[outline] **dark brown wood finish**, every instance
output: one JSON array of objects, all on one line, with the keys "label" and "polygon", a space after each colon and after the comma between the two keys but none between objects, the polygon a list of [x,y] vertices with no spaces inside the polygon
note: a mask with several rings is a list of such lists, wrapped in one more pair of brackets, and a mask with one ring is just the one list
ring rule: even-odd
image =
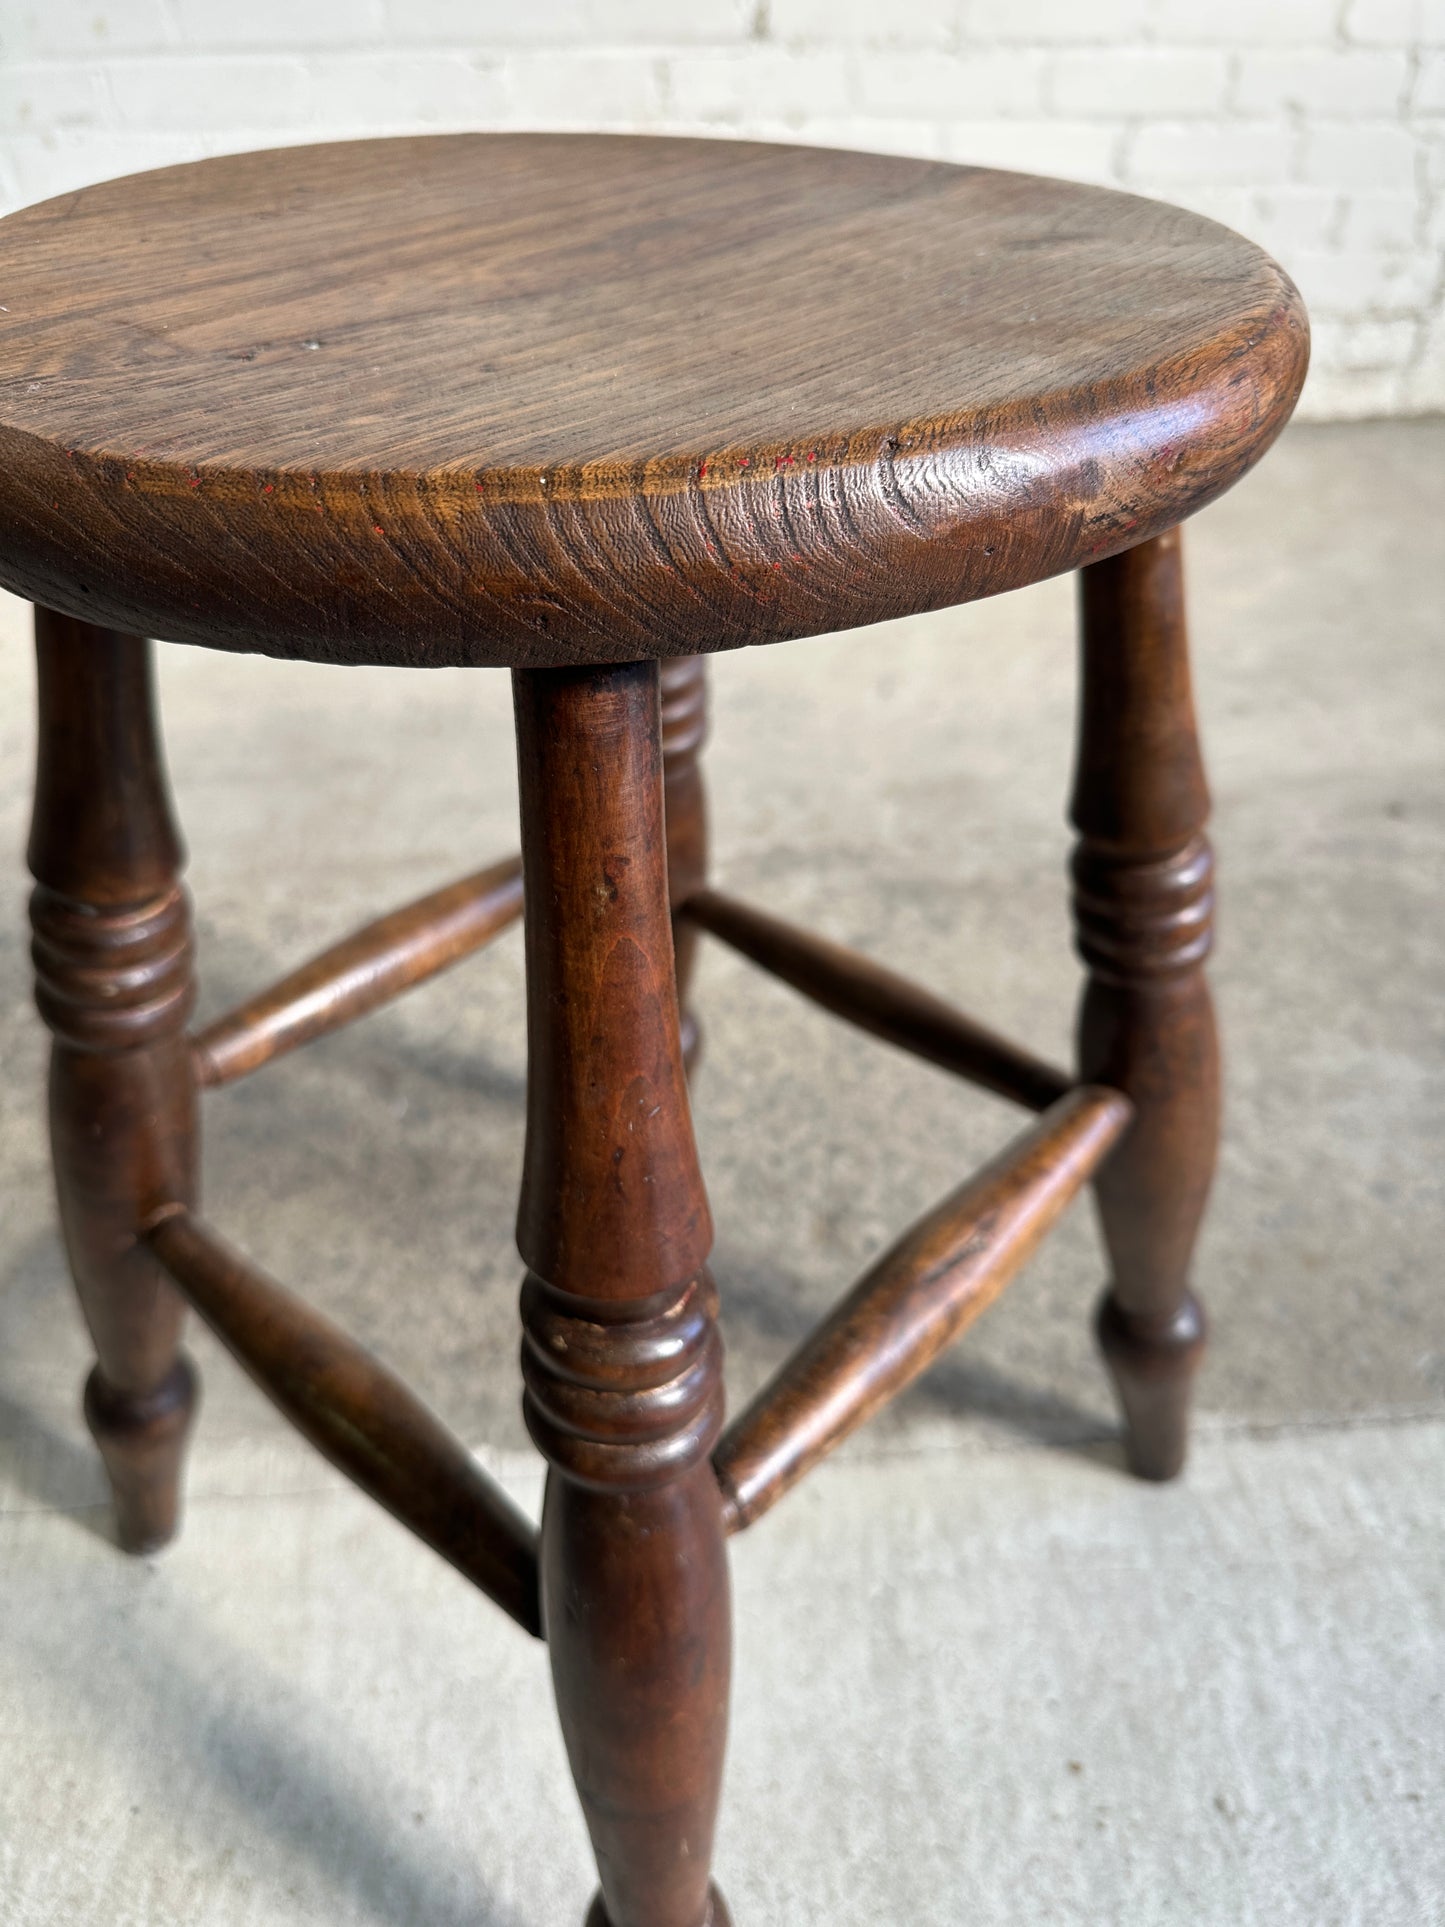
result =
[{"label": "dark brown wood finish", "polygon": [[[1112,1268],[1098,1323],[1139,1473],[1177,1472],[1204,1321],[1187,1279],[1218,1135],[1218,1057],[1204,972],[1213,905],[1205,788],[1191,703],[1176,525],[1251,467],[1287,420],[1306,368],[1306,322],[1288,277],[1240,236],[1156,202],[1021,175],[801,147],[583,136],[470,135],[323,146],[207,161],[86,189],[0,222],[0,583],[39,602],[40,750],[31,856],[38,1006],[52,1031],[51,1124],[64,1239],[98,1355],[85,1406],[115,1487],[122,1544],[145,1550],[171,1534],[195,1379],[178,1346],[186,1296],[306,1436],[549,1646],[561,1723],[602,1878],[588,1927],[726,1927],[709,1869],[726,1737],[731,1634],[725,1534],[748,1523],[939,1352],[1004,1287],[1075,1192],[1092,1178]],[[1087,967],[1076,1082],[881,966],[708,888],[705,655],[954,604],[1081,568],[1084,687],[1073,811],[1077,941]],[[519,1224],[524,1412],[550,1470],[538,1535],[430,1412],[360,1347],[229,1249],[196,1215],[196,1096],[352,1019],[472,950],[517,917],[526,883],[529,1105]],[[142,635],[339,663],[508,665],[514,672],[524,854],[378,920],[187,1040],[192,948]],[[726,1435],[710,1226],[684,1075],[699,1041],[687,1000],[703,929],[866,1031],[1044,1114],[1008,1151],[923,1218],[872,1268]]]},{"label": "dark brown wood finish", "polygon": [[169,1540],[177,1527],[182,1454],[198,1391],[192,1366],[179,1347],[185,1308],[138,1235],[157,1206],[194,1199],[197,1179],[196,1096],[184,1031],[194,996],[189,906],[179,879],[184,854],[171,811],[154,704],[149,644],[37,608],[39,743],[29,864],[37,883],[31,901],[37,1005],[54,1038],[49,1079],[50,1131],[61,1225],[72,1272],[99,1359],[85,1391],[85,1413],[110,1475],[120,1542],[129,1552],[149,1552]]},{"label": "dark brown wood finish", "polygon": [[345,1332],[246,1260],[195,1215],[179,1209],[162,1215],[147,1233],[147,1243],[186,1299],[272,1402],[326,1458],[534,1635],[540,1636],[536,1530],[444,1425],[399,1379]]},{"label": "dark brown wood finish", "polygon": [[701,756],[708,729],[708,686],[705,657],[682,657],[663,662],[661,670],[661,719],[668,882],[673,914],[673,933],[684,1062],[691,1073],[701,1052],[701,1028],[689,999],[699,938],[697,927],[679,914],[680,908],[706,883],[708,866],[708,822]]},{"label": "dark brown wood finish", "polygon": [[1042,1113],[1073,1088],[1073,1079],[980,1025],[925,990],[862,955],[717,891],[703,888],[682,905],[682,922],[700,926],[827,1010],[884,1041],[1031,1109]]},{"label": "dark brown wood finish", "polygon": [[518,671],[515,686],[525,868],[529,1060],[527,1138],[517,1240],[528,1271],[522,1298],[526,1422],[550,1467],[542,1530],[543,1613],[564,1736],[599,1864],[602,1895],[593,1919],[610,1927],[700,1927],[726,1919],[708,1876],[726,1733],[731,1618],[721,1499],[708,1458],[721,1428],[723,1397],[714,1289],[704,1267],[713,1234],[691,1129],[676,998],[663,813],[658,667],[652,663],[586,671]]},{"label": "dark brown wood finish", "polygon": [[471,955],[522,916],[521,859],[513,858],[462,879],[374,921],[206,1026],[192,1041],[195,1070],[201,1087],[224,1086],[384,1005],[408,989]]},{"label": "dark brown wood finish", "polygon": [[330,661],[539,665],[699,653],[833,630],[993,594],[1121,550],[1198,510],[1257,460],[1287,418],[1306,366],[1304,314],[1288,277],[1238,234],[1160,202],[1025,175],[805,147],[593,136],[467,135],[316,146],[208,160],[72,192],[0,222],[0,583],[33,599],[137,633]]},{"label": "dark brown wood finish", "polygon": [[1116,1091],[1083,1087],[1060,1099],[1034,1126],[914,1225],[866,1273],[819,1328],[811,1334],[725,1434],[713,1458],[725,1499],[729,1530],[737,1531],[755,1522],[817,1463],[924,1371],[1002,1293],[1115,1144],[1132,1114],[1129,1102]]},{"label": "dark brown wood finish", "polygon": [[1204,1346],[1204,1315],[1188,1284],[1190,1263],[1214,1168],[1219,1128],[1219,1065],[1213,1008],[1202,965],[1213,941],[1213,859],[1203,828],[1210,805],[1197,737],[1188,660],[1179,533],[1176,529],[1081,574],[1082,682],[1078,759],[1071,817],[1081,836],[1072,864],[1078,948],[1089,970],[1078,1030],[1080,1076],[1127,1092],[1136,1109],[1135,1123],[1096,1181],[1099,1212],[1112,1266],[1112,1285],[1100,1308],[1098,1332],[1125,1413],[1129,1464],[1140,1476],[1164,1480],[1178,1473],[1185,1458],[1189,1394]]}]

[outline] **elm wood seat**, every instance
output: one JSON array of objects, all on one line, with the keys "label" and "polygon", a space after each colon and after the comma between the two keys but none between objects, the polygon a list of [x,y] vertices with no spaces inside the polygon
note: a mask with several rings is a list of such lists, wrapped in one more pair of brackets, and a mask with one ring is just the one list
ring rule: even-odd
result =
[{"label": "elm wood seat", "polygon": [[3,228],[0,402],[7,578],[36,600],[138,634],[328,661],[548,665],[706,652],[836,629],[989,595],[1097,559],[1175,524],[1237,478],[1279,429],[1303,370],[1304,337],[1297,297],[1273,263],[1229,231],[1165,205],[1028,176],[803,148],[607,138],[457,136],[262,153],[168,169],[88,189],[11,217]]},{"label": "elm wood seat", "polygon": [[[85,1397],[130,1550],[171,1536],[196,1382],[178,1342],[189,1303],[316,1445],[549,1647],[562,1725],[602,1874],[593,1927],[719,1927],[727,1913],[708,1876],[726,1725],[729,1648],[725,1544],[916,1374],[998,1294],[1081,1187],[1093,1182],[1111,1269],[1097,1324],[1138,1473],[1177,1473],[1204,1321],[1187,1279],[1217,1139],[1217,1057],[1204,965],[1213,912],[1206,795],[1190,697],[1177,525],[1257,461],[1289,415],[1306,365],[1304,313],[1286,277],[1240,237],[1167,206],[1029,177],[810,149],[610,138],[470,136],[312,148],[211,161],[93,187],[0,222],[0,582],[37,602],[41,739],[31,856],[38,1004],[55,1037],[49,1098],[61,1226],[99,1359]],[[1080,569],[1083,698],[1073,802],[1075,928],[1087,972],[1074,1074],[1046,1064],[892,971],[710,887],[700,753],[707,724],[704,655],[947,605]],[[539,1533],[406,1386],[222,1241],[196,1212],[199,1098],[471,954],[523,914],[530,1024],[527,1132],[520,1214],[524,1410],[551,1474]],[[193,948],[150,682],[149,636],[342,663],[508,665],[515,677],[523,852],[388,914],[191,1037]],[[711,932],[852,1023],[1021,1103],[1037,1121],[891,1246],[726,1430],[710,1222],[687,1106],[697,1022],[681,1010],[700,933]]]}]

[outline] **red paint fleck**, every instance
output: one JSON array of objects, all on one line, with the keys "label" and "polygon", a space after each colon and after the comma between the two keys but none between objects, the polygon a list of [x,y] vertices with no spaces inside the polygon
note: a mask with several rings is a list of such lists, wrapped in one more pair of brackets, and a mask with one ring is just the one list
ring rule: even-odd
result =
[{"label": "red paint fleck", "polygon": [[708,471],[708,464],[705,460],[699,463],[698,474],[698,480],[700,481],[704,479]]},{"label": "red paint fleck", "polygon": [[807,461],[812,462],[817,460],[817,450],[816,449],[808,451]]},{"label": "red paint fleck", "polygon": [[385,531],[381,525],[373,525],[374,532],[379,535],[384,535]]},{"label": "red paint fleck", "polygon": [[774,571],[781,571],[783,564],[779,561],[775,561],[770,565]]},{"label": "red paint fleck", "polygon": [[274,485],[270,484],[263,485],[263,492],[268,493],[268,494],[274,492]]},{"label": "red paint fleck", "polygon": [[189,485],[193,488],[199,488],[201,484],[201,478],[193,472],[189,478]]},{"label": "red paint fleck", "polygon": [[751,460],[747,456],[740,459],[740,467],[745,468],[751,466]]},{"label": "red paint fleck", "polygon": [[705,541],[705,548],[708,553],[715,553],[715,544],[710,541]]}]

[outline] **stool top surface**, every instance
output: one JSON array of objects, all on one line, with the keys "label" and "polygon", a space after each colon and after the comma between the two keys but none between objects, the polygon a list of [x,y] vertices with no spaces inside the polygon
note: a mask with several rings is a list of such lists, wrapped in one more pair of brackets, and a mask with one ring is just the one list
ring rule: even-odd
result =
[{"label": "stool top surface", "polygon": [[0,221],[0,582],[98,624],[234,649],[347,662],[556,665],[714,650],[837,629],[993,594],[1122,550],[1193,512],[1243,474],[1289,418],[1308,357],[1303,306],[1284,272],[1236,233],[1160,202],[1018,174],[804,147],[620,136],[454,135],[283,149],[171,167],[70,193]]}]

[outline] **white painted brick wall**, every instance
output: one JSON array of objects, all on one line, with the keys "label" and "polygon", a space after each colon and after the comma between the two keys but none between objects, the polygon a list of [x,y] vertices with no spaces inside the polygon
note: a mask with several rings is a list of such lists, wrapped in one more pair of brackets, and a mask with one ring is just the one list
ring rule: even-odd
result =
[{"label": "white painted brick wall", "polygon": [[1315,318],[1316,353],[1303,411],[1318,417],[1445,409],[1445,0],[0,0],[0,203],[7,208],[130,169],[284,140],[451,127],[602,127],[808,140],[1054,172],[1175,199],[1236,226],[1273,251],[1298,279]]}]

